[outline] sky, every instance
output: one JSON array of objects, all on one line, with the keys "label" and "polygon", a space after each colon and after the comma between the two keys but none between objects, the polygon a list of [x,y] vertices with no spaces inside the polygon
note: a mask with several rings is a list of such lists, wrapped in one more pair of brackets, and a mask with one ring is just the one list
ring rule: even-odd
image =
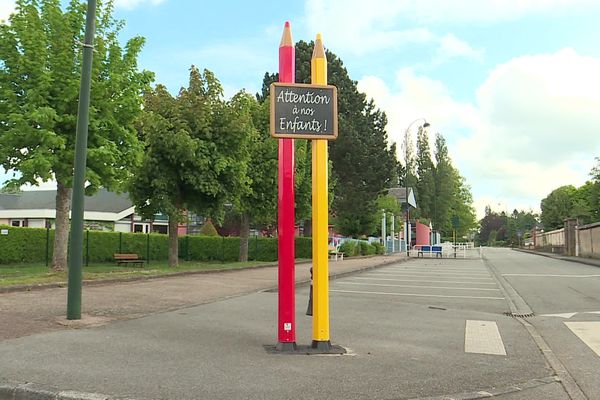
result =
[{"label": "sky", "polygon": [[[496,211],[529,210],[539,212],[540,201],[557,187],[570,184],[580,186],[586,181],[600,151],[600,26],[597,22],[600,6],[597,0],[350,0],[261,1],[116,0],[115,15],[126,23],[121,36],[122,41],[136,35],[146,37],[146,43],[139,60],[140,67],[156,72],[156,83],[165,84],[173,94],[186,84],[191,64],[214,71],[228,97],[241,89],[254,93],[260,90],[264,73],[278,71],[277,50],[285,21],[290,21],[294,40],[312,41],[321,32],[325,47],[340,57],[353,80],[388,116],[387,132],[391,142],[398,142],[398,159],[403,160],[401,145],[406,129],[415,141],[417,128],[426,118],[430,136],[440,133],[446,138],[452,160],[471,188],[478,217],[482,217],[486,204]],[[14,6],[13,0],[0,0],[0,19],[6,18]],[[0,171],[0,183],[10,177]]]}]

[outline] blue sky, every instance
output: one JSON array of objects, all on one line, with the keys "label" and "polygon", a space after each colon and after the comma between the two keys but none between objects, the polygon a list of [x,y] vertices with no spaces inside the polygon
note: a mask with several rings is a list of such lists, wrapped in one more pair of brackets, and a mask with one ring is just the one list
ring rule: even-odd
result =
[{"label": "blue sky", "polygon": [[[477,210],[481,214],[486,204],[499,211],[517,209],[539,209],[539,201],[553,189],[564,184],[581,185],[587,179],[595,157],[600,156],[600,77],[600,30],[597,26],[600,2],[592,0],[371,0],[367,2],[355,0],[257,1],[117,0],[116,16],[127,21],[122,38],[143,35],[147,40],[139,65],[156,73],[156,81],[165,84],[173,92],[186,83],[190,64],[213,70],[229,95],[243,88],[252,93],[259,90],[264,72],[277,70],[277,50],[284,22],[291,21],[294,39],[309,41],[320,31],[326,47],[341,57],[351,76],[389,117],[388,135],[399,144],[410,121],[423,117],[430,123],[429,134],[442,133],[449,143],[451,157],[472,188]],[[12,0],[0,0],[0,19],[10,11]]]}]

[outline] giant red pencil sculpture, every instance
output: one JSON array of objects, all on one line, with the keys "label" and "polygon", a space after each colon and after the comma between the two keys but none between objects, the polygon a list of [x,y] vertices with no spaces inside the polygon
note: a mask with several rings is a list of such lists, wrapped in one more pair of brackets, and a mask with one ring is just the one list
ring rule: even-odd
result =
[{"label": "giant red pencil sculpture", "polygon": [[[278,302],[278,340],[277,349],[281,351],[292,351],[296,349],[295,326],[295,226],[294,165],[294,139],[278,139],[279,143],[278,160],[279,165],[278,172]],[[279,82],[295,83],[295,50],[292,38],[290,24],[286,21],[279,49]]]}]

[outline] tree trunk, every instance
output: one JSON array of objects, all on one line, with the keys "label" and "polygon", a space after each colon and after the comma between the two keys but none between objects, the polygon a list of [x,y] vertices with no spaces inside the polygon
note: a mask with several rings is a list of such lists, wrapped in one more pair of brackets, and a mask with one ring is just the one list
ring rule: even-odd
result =
[{"label": "tree trunk", "polygon": [[60,182],[57,182],[55,236],[53,250],[52,269],[55,271],[64,271],[67,267],[67,260],[69,236],[69,214],[71,203],[71,197],[72,189],[67,187]]},{"label": "tree trunk", "polygon": [[250,219],[248,213],[242,213],[241,217],[240,226],[240,238],[239,261],[244,262],[248,261],[249,234],[250,227],[249,226]]},{"label": "tree trunk", "polygon": [[169,266],[173,268],[178,267],[178,217],[177,213],[169,216]]}]

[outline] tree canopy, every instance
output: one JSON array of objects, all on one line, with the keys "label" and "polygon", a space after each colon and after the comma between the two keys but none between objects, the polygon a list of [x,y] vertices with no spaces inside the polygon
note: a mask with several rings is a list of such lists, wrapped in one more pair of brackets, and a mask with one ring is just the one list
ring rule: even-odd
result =
[{"label": "tree canopy", "polygon": [[[39,181],[56,180],[58,185],[55,246],[53,266],[56,270],[66,268],[68,217],[70,206],[70,190],[73,171],[77,109],[82,59],[80,47],[83,42],[86,10],[85,4],[76,0],[71,0],[63,12],[60,0],[17,0],[15,13],[10,16],[9,22],[0,25],[0,165],[17,173],[8,184],[17,187],[26,183],[37,185]],[[151,72],[138,70],[137,59],[145,40],[139,36],[130,39],[122,46],[118,36],[124,24],[112,17],[113,6],[111,1],[98,5],[93,60],[86,177],[89,184],[86,190],[89,194],[102,186],[111,189],[119,189],[131,168],[139,161],[141,147],[137,139],[134,123],[140,113],[141,94],[153,79]]]},{"label": "tree canopy", "polygon": [[225,203],[231,203],[234,207],[239,206],[240,198],[249,192],[249,181],[247,173],[248,155],[248,143],[255,135],[252,118],[252,109],[250,105],[255,99],[244,93],[240,93],[227,102],[222,99],[222,88],[213,73],[207,70],[200,71],[192,65],[188,88],[182,88],[177,96],[173,97],[162,84],[147,92],[144,98],[144,114],[139,129],[145,144],[144,156],[130,183],[130,194],[139,212],[149,218],[159,212],[169,215],[171,240],[170,261],[171,266],[177,265],[177,221],[181,220],[183,210],[189,210],[218,220],[223,217]]}]

